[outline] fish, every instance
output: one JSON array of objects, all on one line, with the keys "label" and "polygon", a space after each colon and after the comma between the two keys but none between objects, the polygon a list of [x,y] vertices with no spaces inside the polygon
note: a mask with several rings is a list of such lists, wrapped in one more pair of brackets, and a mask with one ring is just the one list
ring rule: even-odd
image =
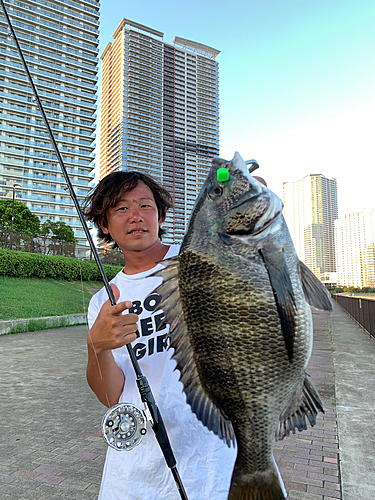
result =
[{"label": "fish", "polygon": [[164,310],[166,323],[170,323],[170,344],[188,404],[201,422],[230,446],[237,446],[237,456],[232,475],[228,500],[280,500],[284,497],[273,458],[274,441],[282,439],[290,433],[307,429],[307,421],[314,426],[318,412],[324,412],[321,400],[305,370],[311,353],[313,331],[310,305],[327,310],[333,309],[328,293],[320,281],[298,258],[283,215],[283,203],[271,190],[251,176],[242,157],[237,151],[231,161],[215,158],[193,208],[178,257],[162,261],[164,268],[153,275],[163,277],[163,282],[155,291],[162,297],[158,309]]}]

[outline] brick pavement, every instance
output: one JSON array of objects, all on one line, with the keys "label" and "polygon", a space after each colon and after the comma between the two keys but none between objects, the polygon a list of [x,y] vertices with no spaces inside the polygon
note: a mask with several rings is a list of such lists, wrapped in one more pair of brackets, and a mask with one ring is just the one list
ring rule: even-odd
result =
[{"label": "brick pavement", "polygon": [[0,411],[1,420],[0,459],[0,500],[42,500],[69,499],[92,500],[97,498],[106,449],[106,445],[99,432],[99,428],[104,408],[94,397],[85,380],[87,326],[76,326],[60,329],[10,335],[0,337],[0,364],[1,368],[0,385],[1,402]]},{"label": "brick pavement", "polygon": [[307,370],[315,387],[319,391],[325,410],[325,415],[318,414],[317,423],[313,428],[309,427],[306,431],[292,435],[275,445],[275,458],[278,464],[288,492],[288,498],[298,500],[322,500],[341,499],[339,471],[339,450],[335,401],[335,385],[333,361],[333,348],[329,334],[331,321],[329,313],[313,310],[314,328],[314,341],[313,352],[309,362]]},{"label": "brick pavement", "polygon": [[[87,327],[77,326],[60,329],[0,337],[0,390],[2,401],[0,412],[2,427],[0,445],[0,500],[43,500],[72,499],[89,500],[97,498],[106,448],[105,444],[99,433],[99,425],[105,409],[93,396],[85,380],[86,348]],[[286,484],[290,499],[305,500],[320,500],[341,499],[339,481],[337,427],[335,406],[331,404],[335,395],[333,371],[332,351],[328,334],[330,316],[326,313],[314,314],[315,340],[313,354],[308,367],[313,382],[321,394],[327,413],[319,417],[315,427],[287,438],[275,445],[275,456]]]}]

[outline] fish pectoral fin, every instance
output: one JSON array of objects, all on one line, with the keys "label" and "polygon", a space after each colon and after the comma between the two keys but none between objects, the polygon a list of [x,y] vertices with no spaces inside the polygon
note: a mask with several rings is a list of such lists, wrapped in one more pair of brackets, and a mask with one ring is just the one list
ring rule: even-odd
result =
[{"label": "fish pectoral fin", "polygon": [[262,247],[259,251],[267,270],[272,288],[278,312],[280,318],[286,349],[290,363],[293,359],[293,353],[296,323],[296,309],[293,289],[283,250],[276,252],[269,252]]},{"label": "fish pectoral fin", "polygon": [[308,378],[308,376],[305,372],[305,376],[302,391],[300,386],[298,386],[295,393],[291,399],[291,404],[284,410],[280,416],[278,425],[275,437],[276,441],[281,440],[290,434],[290,432],[295,433],[296,428],[300,431],[307,429],[306,416],[312,428],[316,423],[316,416],[319,411],[325,413],[318,393],[313,385]]},{"label": "fish pectoral fin", "polygon": [[177,361],[176,368],[180,373],[180,379],[189,404],[199,420],[209,429],[230,446],[235,443],[235,435],[231,422],[225,418],[221,411],[214,403],[204,390],[200,380],[183,312],[179,289],[179,257],[162,261],[164,268],[151,275],[163,277],[163,282],[153,293],[160,294],[161,300],[156,309],[163,309],[165,316],[163,323],[170,323],[170,328],[168,336],[171,340],[170,346],[175,350],[171,358]]},{"label": "fish pectoral fin", "polygon": [[325,287],[322,283],[308,267],[300,260],[300,267],[302,287],[304,292],[305,298],[309,305],[321,310],[333,311],[333,309],[328,290]]}]

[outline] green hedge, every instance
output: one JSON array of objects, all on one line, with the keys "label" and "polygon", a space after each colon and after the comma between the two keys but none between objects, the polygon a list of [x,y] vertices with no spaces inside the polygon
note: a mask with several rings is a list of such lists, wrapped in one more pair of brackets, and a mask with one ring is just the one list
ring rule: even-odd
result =
[{"label": "green hedge", "polygon": [[[98,281],[102,279],[95,261],[79,260],[76,258],[72,258],[39,254],[10,250],[0,249],[0,275],[29,278],[54,278],[66,280],[72,280],[81,279],[81,272],[83,281]],[[123,266],[102,265],[109,280],[110,280],[121,270]]]}]

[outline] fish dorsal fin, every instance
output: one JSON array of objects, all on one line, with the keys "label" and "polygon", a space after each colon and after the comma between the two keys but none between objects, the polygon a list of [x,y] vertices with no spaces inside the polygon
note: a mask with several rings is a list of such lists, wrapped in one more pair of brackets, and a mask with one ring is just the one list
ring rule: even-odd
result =
[{"label": "fish dorsal fin", "polygon": [[188,330],[185,322],[179,290],[179,256],[162,261],[164,268],[151,275],[163,277],[163,282],[153,293],[160,294],[161,300],[156,309],[163,309],[165,316],[163,323],[170,323],[170,329],[168,335],[171,340],[170,346],[175,350],[172,357],[177,363],[176,368],[180,373],[180,377],[188,403],[197,417],[208,429],[212,431],[229,446],[235,443],[235,436],[231,422],[224,417],[221,412],[204,390],[200,380],[194,357],[194,352],[190,342]]},{"label": "fish dorsal fin", "polygon": [[301,281],[305,298],[309,305],[321,310],[333,311],[333,309],[328,290],[325,287],[321,282],[309,268],[300,260]]},{"label": "fish dorsal fin", "polygon": [[288,407],[284,410],[280,416],[278,425],[275,436],[276,440],[280,440],[289,435],[291,431],[293,434],[297,428],[300,431],[307,429],[306,416],[311,426],[314,426],[316,422],[316,416],[319,411],[324,412],[321,400],[315,388],[308,378],[307,372],[305,374],[302,391],[300,385],[297,388],[291,399]]}]

